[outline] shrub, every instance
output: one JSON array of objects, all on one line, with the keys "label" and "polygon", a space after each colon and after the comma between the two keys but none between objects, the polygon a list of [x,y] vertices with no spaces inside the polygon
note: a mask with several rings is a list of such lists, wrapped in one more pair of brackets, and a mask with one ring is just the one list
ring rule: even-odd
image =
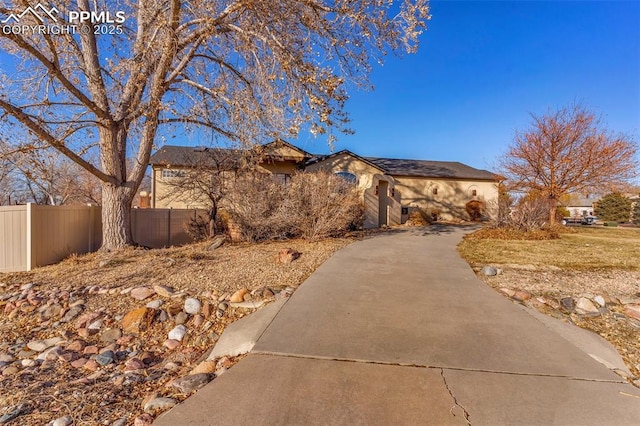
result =
[{"label": "shrub", "polygon": [[472,200],[465,205],[465,209],[467,213],[472,221],[478,221],[482,218],[484,211],[484,204],[480,201],[476,200]]},{"label": "shrub", "polygon": [[363,217],[363,208],[355,185],[339,177],[326,172],[300,173],[293,176],[287,184],[275,182],[269,175],[256,175],[237,179],[234,189],[227,198],[227,228],[234,227],[243,240],[252,241],[298,237],[309,239],[315,239],[338,235],[361,226]]},{"label": "shrub", "polygon": [[424,209],[417,207],[412,207],[407,220],[406,224],[409,226],[426,226],[431,224],[432,220],[431,215],[427,213]]},{"label": "shrub", "polygon": [[194,239],[194,241],[201,241],[206,239],[210,237],[210,223],[209,218],[205,215],[197,214],[196,216],[189,219],[189,221],[184,223],[185,230],[190,237]]}]

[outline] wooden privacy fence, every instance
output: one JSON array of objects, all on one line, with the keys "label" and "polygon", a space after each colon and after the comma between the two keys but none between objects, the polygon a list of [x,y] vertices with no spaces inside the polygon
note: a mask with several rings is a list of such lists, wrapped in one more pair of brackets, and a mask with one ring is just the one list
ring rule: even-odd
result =
[{"label": "wooden privacy fence", "polygon": [[[20,206],[0,206],[0,272],[28,271],[36,267],[55,263],[74,253],[80,254],[95,251],[100,247],[102,240],[101,208],[96,206],[45,206],[29,204]],[[133,209],[131,219],[133,238],[138,244],[148,247],[157,248],[193,242],[185,230],[185,222],[205,212],[199,210],[167,209]]]}]

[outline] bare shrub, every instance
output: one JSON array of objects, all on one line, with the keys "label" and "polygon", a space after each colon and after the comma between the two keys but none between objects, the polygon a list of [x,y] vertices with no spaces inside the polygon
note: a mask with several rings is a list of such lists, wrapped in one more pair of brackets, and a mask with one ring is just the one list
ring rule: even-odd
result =
[{"label": "bare shrub", "polygon": [[291,233],[306,239],[315,239],[338,235],[347,231],[356,229],[361,225],[363,217],[363,209],[358,192],[354,184],[340,177],[324,171],[312,173],[299,173],[293,176],[287,189],[287,193],[279,212],[279,219],[288,224]]},{"label": "bare shrub", "polygon": [[359,227],[362,223],[363,211],[358,193],[354,185],[339,177],[326,172],[300,173],[293,176],[288,184],[277,183],[268,175],[256,175],[236,180],[234,191],[229,194],[227,201],[228,206],[227,229],[231,226],[235,227],[243,240],[254,241],[300,237],[307,239],[315,239],[334,236]]},{"label": "bare shrub", "polygon": [[407,226],[426,226],[431,224],[432,220],[431,216],[428,212],[421,208],[417,207],[412,208],[408,216],[407,223],[406,221]]},{"label": "bare shrub", "polygon": [[543,228],[548,223],[549,215],[549,201],[535,196],[534,198],[524,199],[518,204],[511,214],[510,226],[523,231],[530,231]]},{"label": "bare shrub", "polygon": [[270,239],[279,239],[288,237],[284,224],[275,220],[278,209],[283,202],[285,187],[273,181],[269,175],[257,173],[240,176],[234,181],[233,188],[228,195],[226,201],[226,228],[234,228],[237,235],[234,239],[241,239],[247,241],[258,241]]},{"label": "bare shrub", "polygon": [[209,218],[201,214],[196,214],[196,216],[188,220],[184,225],[185,230],[190,237],[195,241],[201,241],[207,239],[211,237],[211,229],[210,222]]}]

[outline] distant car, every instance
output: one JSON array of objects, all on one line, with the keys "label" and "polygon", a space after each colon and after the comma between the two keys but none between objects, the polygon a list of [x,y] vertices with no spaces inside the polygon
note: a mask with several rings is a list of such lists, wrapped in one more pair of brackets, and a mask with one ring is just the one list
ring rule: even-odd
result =
[{"label": "distant car", "polygon": [[561,220],[562,225],[592,225],[597,222],[598,218],[594,216],[582,216],[578,217],[565,217]]}]

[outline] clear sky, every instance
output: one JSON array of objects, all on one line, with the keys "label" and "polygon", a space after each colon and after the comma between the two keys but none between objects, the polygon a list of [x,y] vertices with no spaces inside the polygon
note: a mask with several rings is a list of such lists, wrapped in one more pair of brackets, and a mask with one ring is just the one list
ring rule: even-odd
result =
[{"label": "clear sky", "polygon": [[[512,140],[515,130],[525,128],[531,121],[530,113],[540,114],[579,101],[601,116],[612,130],[631,134],[636,141],[640,140],[640,1],[435,1],[431,3],[432,17],[417,54],[399,58],[389,58],[384,66],[375,68],[371,78],[376,90],[369,92],[352,92],[347,106],[356,135],[340,135],[335,150],[347,149],[364,156],[459,161],[480,168],[494,169],[494,162]],[[328,152],[325,142],[303,135],[294,143],[312,152]]]}]

